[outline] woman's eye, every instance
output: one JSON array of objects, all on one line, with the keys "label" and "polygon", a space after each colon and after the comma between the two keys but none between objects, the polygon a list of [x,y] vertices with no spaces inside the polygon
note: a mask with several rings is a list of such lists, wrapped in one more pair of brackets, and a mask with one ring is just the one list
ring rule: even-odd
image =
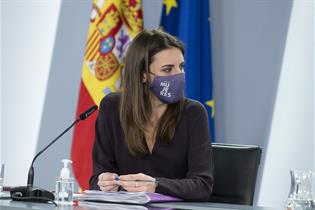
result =
[{"label": "woman's eye", "polygon": [[164,68],[163,71],[168,73],[172,71],[172,68]]}]

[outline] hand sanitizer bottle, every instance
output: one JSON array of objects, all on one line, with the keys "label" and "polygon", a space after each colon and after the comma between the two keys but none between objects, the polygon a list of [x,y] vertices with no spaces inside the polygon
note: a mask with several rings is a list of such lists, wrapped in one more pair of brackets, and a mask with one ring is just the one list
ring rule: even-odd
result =
[{"label": "hand sanitizer bottle", "polygon": [[62,161],[64,165],[60,172],[60,177],[57,177],[56,179],[55,194],[55,199],[58,204],[63,205],[72,205],[73,203],[73,199],[74,183],[73,178],[70,177],[70,171],[68,167],[68,163],[72,163],[72,161],[67,159],[62,160]]}]

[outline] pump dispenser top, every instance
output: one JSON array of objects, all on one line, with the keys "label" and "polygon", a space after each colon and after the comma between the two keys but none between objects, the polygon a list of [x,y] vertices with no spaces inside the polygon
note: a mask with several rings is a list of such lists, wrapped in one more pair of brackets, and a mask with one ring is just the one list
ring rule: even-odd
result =
[{"label": "pump dispenser top", "polygon": [[70,171],[68,167],[68,163],[70,163],[71,165],[72,161],[67,159],[63,159],[62,162],[64,163],[64,167],[61,169],[60,173],[60,177],[63,179],[69,179],[70,177]]}]

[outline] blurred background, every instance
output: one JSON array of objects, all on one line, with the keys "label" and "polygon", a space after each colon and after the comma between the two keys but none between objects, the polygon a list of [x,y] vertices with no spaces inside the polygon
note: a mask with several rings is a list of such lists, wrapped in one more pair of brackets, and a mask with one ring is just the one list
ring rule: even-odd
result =
[{"label": "blurred background", "polygon": [[[257,145],[264,148],[256,186],[255,205],[278,207],[283,207],[289,192],[291,169],[315,170],[314,105],[314,26],[315,2],[311,0],[209,0],[211,39],[211,50],[213,93],[215,104],[215,142]],[[73,122],[76,115],[81,79],[82,65],[89,28],[92,0],[1,0],[1,104],[1,121],[0,162],[5,164],[4,185],[12,186],[25,185],[30,164],[34,155]],[[35,162],[35,185],[53,190],[57,176],[62,166],[61,159],[70,158],[73,130],[71,130]],[[143,28],[159,28],[163,5],[163,0],[142,0]]]}]

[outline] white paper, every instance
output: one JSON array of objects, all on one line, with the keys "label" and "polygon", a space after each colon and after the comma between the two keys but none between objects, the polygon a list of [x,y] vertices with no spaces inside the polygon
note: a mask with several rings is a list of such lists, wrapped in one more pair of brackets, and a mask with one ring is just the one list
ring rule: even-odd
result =
[{"label": "white paper", "polygon": [[75,194],[74,197],[75,200],[80,200],[80,201],[84,200],[93,201],[98,201],[109,202],[120,203],[141,204],[145,204],[149,202],[150,202],[150,197],[144,192],[127,192],[123,191],[115,192],[107,192],[86,190],[84,193],[80,194]]}]

